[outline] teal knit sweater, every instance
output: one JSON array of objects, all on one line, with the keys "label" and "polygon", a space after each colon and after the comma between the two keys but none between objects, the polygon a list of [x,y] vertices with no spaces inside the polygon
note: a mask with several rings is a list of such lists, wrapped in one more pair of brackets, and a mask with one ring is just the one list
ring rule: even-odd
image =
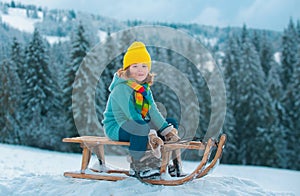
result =
[{"label": "teal knit sweater", "polygon": [[[144,120],[141,115],[136,109],[135,106],[133,89],[126,84],[126,80],[119,77],[115,74],[112,82],[109,87],[110,94],[107,102],[106,109],[104,112],[104,118],[102,122],[103,123],[105,132],[108,137],[113,140],[119,140],[119,129],[126,121],[131,120]],[[149,90],[150,96],[149,96],[151,100],[149,100],[151,107],[148,113],[148,116],[154,124],[159,130],[163,130],[164,128],[168,127],[168,124],[164,118],[158,110],[153,98],[151,90]]]}]

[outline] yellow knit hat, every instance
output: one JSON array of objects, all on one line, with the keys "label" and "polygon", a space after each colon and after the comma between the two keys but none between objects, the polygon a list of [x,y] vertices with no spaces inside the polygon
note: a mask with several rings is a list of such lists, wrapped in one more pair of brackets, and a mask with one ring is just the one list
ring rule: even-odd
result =
[{"label": "yellow knit hat", "polygon": [[123,61],[123,68],[124,70],[127,68],[131,65],[137,63],[143,63],[147,65],[150,72],[151,68],[151,58],[148,52],[144,43],[140,42],[133,42],[127,50],[127,51],[124,56]]}]

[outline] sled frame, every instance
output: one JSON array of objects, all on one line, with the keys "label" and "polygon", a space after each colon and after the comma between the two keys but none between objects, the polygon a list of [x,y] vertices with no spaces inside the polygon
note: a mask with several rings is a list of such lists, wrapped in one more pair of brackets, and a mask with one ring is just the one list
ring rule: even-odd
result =
[{"label": "sled frame", "polygon": [[[146,184],[161,185],[174,186],[178,185],[183,184],[197,178],[200,178],[208,174],[210,170],[214,167],[220,158],[221,157],[226,140],[226,135],[222,134],[219,142],[214,141],[210,138],[207,143],[197,142],[199,141],[193,141],[181,143],[165,143],[161,150],[162,152],[162,160],[160,172],[162,175],[169,172],[167,167],[170,161],[171,155],[173,152],[173,162],[175,160],[181,162],[180,157],[181,149],[198,150],[204,151],[204,153],[201,161],[192,173],[183,177],[174,177],[174,179],[142,179]],[[129,170],[109,170],[102,172],[95,172],[92,174],[86,173],[91,157],[92,153],[96,154],[99,160],[100,165],[105,167],[105,155],[104,151],[105,145],[129,146],[130,142],[112,141],[106,137],[88,136],[82,136],[80,137],[64,138],[62,142],[75,143],[79,143],[82,149],[82,158],[80,172],[65,172],[64,176],[68,177],[88,179],[114,181],[123,180],[129,177]],[[218,148],[217,149],[215,155],[211,162],[207,165],[211,152],[214,147]],[[119,177],[113,174],[126,174]]]}]

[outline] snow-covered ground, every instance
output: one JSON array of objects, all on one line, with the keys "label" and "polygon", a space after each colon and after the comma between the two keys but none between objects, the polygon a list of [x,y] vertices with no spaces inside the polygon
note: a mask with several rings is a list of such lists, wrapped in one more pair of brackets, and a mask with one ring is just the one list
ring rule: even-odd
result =
[{"label": "snow-covered ground", "polygon": [[[35,23],[40,22],[43,20],[43,13],[39,11],[37,14],[38,14],[38,18],[37,19],[29,18],[26,16],[26,9],[16,8],[8,8],[8,12],[9,13],[5,14],[0,11],[0,19],[5,23],[16,29],[29,33],[33,33],[35,27]],[[44,36],[45,39],[51,44],[67,41],[71,38],[67,37],[49,36],[48,36]]]},{"label": "snow-covered ground", "polygon": [[1,12],[2,21],[17,29],[18,29],[21,31],[23,31],[31,33],[34,31],[34,24],[37,22],[42,21],[43,14],[41,13],[43,12],[38,12],[38,19],[34,19],[26,17],[26,9],[16,8],[8,8],[8,14],[2,14]]},{"label": "snow-covered ground", "polygon": [[[175,187],[146,185],[133,178],[129,178],[122,181],[114,182],[68,178],[63,176],[63,171],[79,171],[81,160],[81,154],[63,153],[32,148],[28,147],[0,144],[0,195],[101,195],[157,195],[162,195],[166,196],[171,195],[260,195],[300,195],[300,189],[299,185],[300,171],[295,171],[258,167],[240,166],[220,165],[209,175],[203,178]],[[111,156],[107,156],[107,161],[111,166],[124,168],[129,167],[125,157]],[[187,172],[193,169],[197,163],[193,162],[184,162],[184,170]],[[93,157],[92,164],[95,160],[95,157]]]}]

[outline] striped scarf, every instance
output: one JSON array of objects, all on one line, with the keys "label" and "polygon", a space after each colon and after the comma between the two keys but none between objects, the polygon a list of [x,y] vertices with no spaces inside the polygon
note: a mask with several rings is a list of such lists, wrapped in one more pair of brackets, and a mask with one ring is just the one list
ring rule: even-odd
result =
[{"label": "striped scarf", "polygon": [[150,108],[150,104],[148,94],[149,88],[150,90],[149,84],[146,83],[146,84],[141,85],[136,82],[132,80],[128,80],[127,83],[127,85],[131,87],[135,91],[134,95],[135,99],[135,105],[137,109],[141,114],[143,118],[145,118]]}]

